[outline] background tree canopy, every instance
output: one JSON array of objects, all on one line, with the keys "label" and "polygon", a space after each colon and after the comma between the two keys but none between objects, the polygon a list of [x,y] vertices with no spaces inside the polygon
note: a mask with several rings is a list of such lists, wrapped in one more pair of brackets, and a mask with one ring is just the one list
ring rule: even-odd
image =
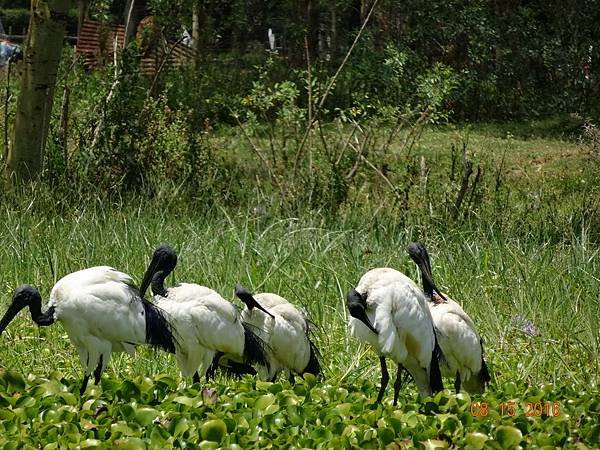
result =
[{"label": "background tree canopy", "polygon": [[[528,0],[490,1],[380,0],[367,30],[367,39],[360,40],[360,49],[354,54],[345,77],[338,84],[330,102],[338,106],[358,103],[352,95],[372,98],[386,96],[381,101],[396,105],[404,92],[397,90],[394,96],[389,87],[395,83],[382,66],[391,47],[404,56],[405,79],[418,79],[424,68],[440,63],[452,69],[457,78],[457,88],[448,104],[454,119],[493,119],[515,117],[534,117],[557,112],[590,111],[597,107],[593,99],[599,95],[598,63],[600,48],[600,2],[596,0],[581,2],[575,0],[555,1]],[[335,69],[344,55],[374,0],[300,1],[206,1],[198,2],[200,10],[200,47],[205,61],[227,53],[236,58],[229,70],[240,71],[240,64],[249,66],[238,60],[268,46],[267,29],[273,29],[279,54],[285,56],[285,67],[291,69],[306,68],[305,38],[313,63],[327,72]],[[164,32],[171,37],[179,37],[184,26],[191,33],[193,0],[150,0],[136,3],[155,16]],[[30,2],[1,0],[0,15],[5,28],[20,34],[26,28]],[[122,23],[127,1],[91,1],[89,13],[90,17]],[[68,34],[76,33],[77,14],[74,10],[68,25]]]}]

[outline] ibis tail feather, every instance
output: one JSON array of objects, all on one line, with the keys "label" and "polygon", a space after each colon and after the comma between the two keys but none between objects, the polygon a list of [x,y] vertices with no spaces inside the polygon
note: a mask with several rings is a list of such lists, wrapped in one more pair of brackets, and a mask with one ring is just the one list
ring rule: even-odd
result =
[{"label": "ibis tail feather", "polygon": [[316,376],[323,375],[320,363],[317,355],[318,351],[316,347],[313,342],[309,338],[310,352],[309,361],[303,373],[310,373]]},{"label": "ibis tail feather", "polygon": [[263,340],[253,332],[248,324],[242,322],[244,330],[244,358],[246,364],[250,364],[255,363],[261,366],[269,367],[268,366],[266,351],[266,346]]},{"label": "ibis tail feather", "polygon": [[437,336],[435,336],[435,342],[431,360],[430,369],[430,386],[433,393],[443,390],[443,384],[439,361],[444,358],[443,354],[437,340]]},{"label": "ibis tail feather", "polygon": [[156,305],[144,299],[142,299],[146,321],[146,343],[155,348],[159,348],[174,354],[176,350],[175,347],[176,341],[171,324],[167,321],[166,312]]}]

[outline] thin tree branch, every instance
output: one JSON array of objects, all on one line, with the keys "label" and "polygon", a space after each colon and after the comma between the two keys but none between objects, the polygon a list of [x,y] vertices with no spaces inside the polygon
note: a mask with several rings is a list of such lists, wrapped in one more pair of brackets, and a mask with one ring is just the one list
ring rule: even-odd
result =
[{"label": "thin tree branch", "polygon": [[372,15],[379,0],[375,0],[367,16],[348,51],[339,67],[330,81],[313,115],[313,116],[306,129],[299,147],[295,156],[294,165],[294,175],[296,174],[300,158],[313,124],[318,118],[324,104],[332,88],[354,49]]}]

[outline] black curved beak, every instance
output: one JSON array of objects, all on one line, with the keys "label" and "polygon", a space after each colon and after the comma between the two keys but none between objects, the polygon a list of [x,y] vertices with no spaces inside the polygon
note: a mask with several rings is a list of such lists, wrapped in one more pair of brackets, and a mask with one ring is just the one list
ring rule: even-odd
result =
[{"label": "black curved beak", "polygon": [[422,276],[426,279],[426,281],[441,298],[445,301],[447,301],[447,299],[437,287],[434,282],[432,278],[431,270],[429,266],[425,264],[421,267],[420,268]]},{"label": "black curved beak", "polygon": [[274,316],[269,312],[262,306],[260,305],[249,291],[239,284],[236,284],[235,291],[235,295],[247,306],[250,311],[254,308],[257,308],[269,316],[274,319]]},{"label": "black curved beak", "polygon": [[378,334],[378,332],[373,325],[369,319],[367,315],[365,310],[361,310],[361,312],[359,312],[357,316],[353,316],[356,318],[366,325],[370,330],[376,334]]},{"label": "black curved beak", "polygon": [[433,280],[431,267],[429,257],[426,248],[419,242],[409,243],[407,250],[411,259],[415,262],[421,273],[423,280],[424,292],[430,296],[434,290],[445,302],[447,299],[437,287]]},{"label": "black curved beak", "polygon": [[373,332],[378,335],[378,332],[373,325],[369,319],[366,313],[366,306],[367,308],[366,300],[359,292],[352,288],[347,295],[347,306],[351,316],[359,320]]},{"label": "black curved beak", "polygon": [[143,299],[145,293],[150,285],[155,274],[157,272],[158,260],[154,255],[153,258],[145,272],[142,282],[140,286],[140,294]]},{"label": "black curved beak", "polygon": [[22,304],[24,305],[18,305],[14,303],[11,303],[4,315],[0,321],[0,336],[6,328],[10,323],[22,309],[23,309],[28,305]]}]

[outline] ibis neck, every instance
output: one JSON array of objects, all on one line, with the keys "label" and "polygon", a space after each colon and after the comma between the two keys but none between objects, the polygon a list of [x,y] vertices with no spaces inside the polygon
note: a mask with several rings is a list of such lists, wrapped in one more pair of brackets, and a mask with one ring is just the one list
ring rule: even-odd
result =
[{"label": "ibis neck", "polygon": [[432,300],[433,299],[433,295],[434,289],[433,285],[429,283],[426,279],[426,277],[422,275],[423,287],[423,291],[428,300]]},{"label": "ibis neck", "polygon": [[152,293],[159,296],[163,297],[167,297],[167,290],[164,285],[165,278],[169,275],[166,271],[161,270],[156,273],[152,279],[151,285]]},{"label": "ibis neck", "polygon": [[37,299],[29,304],[29,310],[33,321],[39,326],[47,326],[52,324],[55,320],[54,316],[55,310],[55,306],[50,306],[46,312],[41,312],[41,299]]}]

